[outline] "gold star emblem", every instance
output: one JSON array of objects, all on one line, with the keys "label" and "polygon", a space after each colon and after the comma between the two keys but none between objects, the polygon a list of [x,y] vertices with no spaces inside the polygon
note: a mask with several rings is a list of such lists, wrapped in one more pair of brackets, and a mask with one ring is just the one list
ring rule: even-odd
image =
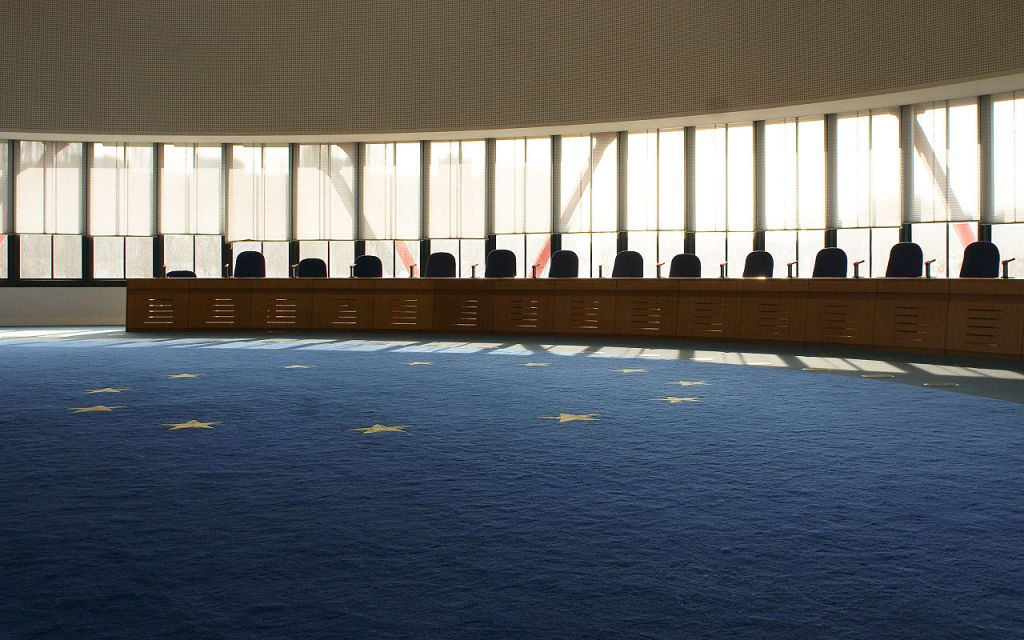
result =
[{"label": "gold star emblem", "polygon": [[349,429],[349,430],[354,431],[362,432],[363,435],[369,435],[374,433],[391,432],[407,433],[405,430],[406,426],[388,426],[380,424],[375,424],[370,427]]},{"label": "gold star emblem", "polygon": [[577,414],[560,413],[558,416],[542,416],[541,419],[557,420],[560,424],[577,421],[594,421],[598,420],[599,413]]},{"label": "gold star emblem", "polygon": [[411,362],[405,363],[409,366],[423,366],[430,365],[434,364],[432,362],[414,361],[415,362]]},{"label": "gold star emblem", "polygon": [[668,384],[678,385],[683,387],[703,385],[707,385],[708,383],[701,381],[685,381],[679,380],[681,381],[673,381]]},{"label": "gold star emblem", "polygon": [[198,378],[201,374],[182,373],[178,374],[168,375],[168,379],[179,379]]},{"label": "gold star emblem", "polygon": [[212,425],[221,424],[221,422],[201,422],[194,419],[181,423],[164,423],[164,425],[171,428],[167,430],[193,429],[191,428],[200,429],[215,429]]},{"label": "gold star emblem", "polygon": [[619,370],[615,370],[625,374],[637,373],[646,372],[646,369],[621,369]]},{"label": "gold star emblem", "polygon": [[523,364],[520,366],[531,367],[545,367],[549,366],[549,363],[540,363],[531,362]]},{"label": "gold star emblem", "polygon": [[700,398],[690,397],[682,397],[668,396],[661,398],[653,398],[656,400],[666,401],[671,404],[688,403],[695,403],[700,402]]},{"label": "gold star emblem", "polygon": [[85,391],[89,394],[106,393],[118,393],[128,390],[125,388],[113,388],[108,387],[104,388]]},{"label": "gold star emblem", "polygon": [[101,412],[110,412],[124,407],[123,405],[119,406],[115,406],[97,405],[98,406],[75,408],[69,409],[74,413]]},{"label": "gold star emblem", "polygon": [[310,365],[284,365],[286,366],[282,366],[282,368],[287,369],[303,369],[312,368],[312,366]]}]

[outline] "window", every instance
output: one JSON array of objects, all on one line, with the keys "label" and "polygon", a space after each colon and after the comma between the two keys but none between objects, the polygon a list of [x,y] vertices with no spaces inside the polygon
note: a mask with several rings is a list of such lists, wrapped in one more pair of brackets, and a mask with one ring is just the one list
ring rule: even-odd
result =
[{"label": "window", "polygon": [[591,135],[563,137],[561,152],[561,211],[558,217],[558,232],[566,233],[616,232],[618,219],[617,188],[617,134],[613,133]]},{"label": "window", "polygon": [[431,240],[431,252],[450,252],[456,259],[457,275],[470,277],[472,264],[484,264],[485,230],[486,150],[484,141],[430,142],[428,233]]},{"label": "window", "polygon": [[89,174],[89,193],[90,207],[89,234],[93,236],[151,236],[153,232],[153,145],[104,144],[96,142],[93,146],[93,159]]},{"label": "window", "polygon": [[199,277],[204,278],[221,277],[223,272],[222,255],[222,237],[218,235],[166,235],[162,237],[164,253],[164,267],[166,271],[185,270],[193,271]]},{"label": "window", "polygon": [[381,258],[386,276],[402,277],[408,276],[413,265],[418,264],[419,242],[421,235],[421,216],[420,199],[421,161],[420,142],[407,143],[382,143],[366,144],[363,159],[363,210],[360,222],[360,235],[366,242],[366,253]]},{"label": "window", "polygon": [[356,144],[298,145],[298,155],[296,206],[297,205],[295,237],[300,240],[353,240],[356,220],[355,169]]},{"label": "window", "polygon": [[551,233],[551,138],[546,138],[496,140],[495,181],[495,234]]},{"label": "window", "polygon": [[9,219],[11,212],[11,204],[8,200],[10,191],[9,187],[10,183],[10,168],[9,164],[10,142],[0,140],[0,235],[5,235],[11,232],[9,225]]},{"label": "window", "polygon": [[973,101],[941,102],[915,106],[913,110],[913,176],[914,200],[909,222],[978,221],[979,179],[979,157],[977,103]]},{"label": "window", "polygon": [[993,102],[994,170],[994,218],[987,222],[996,223],[1017,223],[1024,222],[1024,90],[996,97]]},{"label": "window", "polygon": [[206,234],[219,235],[223,233],[222,145],[175,145],[167,144],[162,146],[160,231],[164,234]]},{"label": "window", "polygon": [[[637,251],[643,255],[645,276],[652,277],[656,275],[656,263],[667,262],[682,249],[685,214],[685,137],[683,130],[649,131],[628,133],[627,176],[627,205],[626,228],[628,232],[627,243],[630,250]],[[660,230],[677,233],[656,233]]]},{"label": "window", "polygon": [[288,145],[231,145],[231,155],[227,238],[229,242],[248,241],[286,241],[290,239],[290,151]]},{"label": "window", "polygon": [[840,115],[837,119],[837,228],[873,227],[898,227],[901,223],[901,203],[899,117],[897,110],[876,110]]},{"label": "window", "polygon": [[79,143],[23,141],[19,144],[20,150],[18,164],[15,230],[17,234],[80,234],[84,232],[82,199],[84,167],[83,162],[83,145]]},{"label": "window", "polygon": [[[753,123],[697,127],[695,143],[696,158],[694,194],[696,209],[696,249],[702,263],[702,276],[707,277],[720,276],[720,263],[727,262],[727,275],[742,273],[743,262],[753,246],[754,213],[753,172],[754,166]],[[716,232],[728,231],[725,235]]]}]

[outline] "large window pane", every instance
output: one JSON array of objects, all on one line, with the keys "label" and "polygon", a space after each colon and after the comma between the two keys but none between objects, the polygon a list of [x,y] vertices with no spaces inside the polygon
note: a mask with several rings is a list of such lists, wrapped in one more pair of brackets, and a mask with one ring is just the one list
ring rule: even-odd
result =
[{"label": "large window pane", "polygon": [[500,234],[529,233],[547,233],[551,231],[551,138],[546,138],[496,140],[495,195],[495,233]]},{"label": "large window pane", "polygon": [[627,231],[682,230],[684,225],[685,191],[685,143],[684,132],[680,130],[659,131],[650,130],[638,132],[632,132],[628,134],[627,191]]},{"label": "large window pane", "polygon": [[481,141],[430,142],[429,205],[428,237],[432,239],[453,238],[483,238],[485,234],[485,143]]},{"label": "large window pane", "polygon": [[360,226],[361,237],[366,240],[389,239],[419,239],[421,235],[420,212],[420,188],[421,162],[420,143],[401,143],[366,144],[363,160],[363,216]]},{"label": "large window pane", "polygon": [[913,113],[914,140],[913,169],[914,204],[910,220],[916,223],[978,220],[979,170],[977,103],[973,100],[969,102],[941,102],[915,106]]},{"label": "large window pane", "polygon": [[1014,224],[997,224],[992,226],[992,240],[999,247],[1001,260],[1016,259],[1008,265],[1010,277],[1024,277],[1024,223],[1016,223]]},{"label": "large window pane", "polygon": [[9,157],[10,143],[7,141],[0,140],[0,235],[10,234],[9,219],[11,211],[11,204],[8,200],[9,196],[10,172]]},{"label": "large window pane", "polygon": [[178,145],[166,144],[162,147],[160,231],[165,234],[202,234],[221,235],[223,230],[222,145]]},{"label": "large window pane", "polygon": [[[698,127],[695,132],[695,177],[694,190],[696,231],[701,232],[725,231],[727,227],[726,208],[727,197],[726,126],[713,127]],[[702,265],[707,276],[705,261],[702,255]],[[698,243],[698,252],[702,249]],[[724,260],[724,244],[722,259]],[[715,267],[717,276],[717,261]]]},{"label": "large window pane", "polygon": [[290,215],[290,178],[290,154],[288,145],[231,145],[231,155],[227,237],[230,242],[252,240],[285,241],[289,239]]},{"label": "large window pane", "polygon": [[819,117],[770,122],[765,125],[765,228],[769,230],[798,229],[825,229],[825,158],[824,119]]},{"label": "large window pane", "polygon": [[83,159],[83,145],[79,143],[24,141],[19,144],[20,150],[18,164],[15,231],[20,234],[81,234],[84,230],[82,215]]},{"label": "large window pane", "polygon": [[95,236],[151,236],[153,232],[153,178],[154,166],[152,145],[134,144],[112,144],[94,143],[93,148],[93,159],[89,174],[90,185],[89,192],[90,207],[89,234]]},{"label": "large window pane", "polygon": [[1016,92],[1011,94],[1000,96],[993,100],[994,160],[994,218],[987,222],[998,223],[1024,222],[1024,92]]},{"label": "large window pane", "polygon": [[754,231],[754,167],[753,124],[740,124],[738,125],[729,125],[726,130],[727,138],[727,203],[728,231]]},{"label": "large window pane", "polygon": [[726,261],[726,232],[697,232],[695,236],[695,250],[701,262],[701,276],[705,278],[719,277],[721,272],[720,265]]},{"label": "large window pane", "polygon": [[881,226],[899,227],[901,219],[899,115],[895,110],[878,110],[839,115],[837,121],[837,225],[842,228]]},{"label": "large window pane", "polygon": [[617,197],[617,133],[605,133],[588,136],[562,137],[561,168],[561,210],[558,220],[558,231],[568,233],[616,231],[618,218]]},{"label": "large window pane", "polygon": [[297,215],[295,237],[300,240],[353,240],[356,216],[355,177],[355,143],[343,144],[299,145],[298,150],[299,155],[296,182],[297,191],[296,196]]}]

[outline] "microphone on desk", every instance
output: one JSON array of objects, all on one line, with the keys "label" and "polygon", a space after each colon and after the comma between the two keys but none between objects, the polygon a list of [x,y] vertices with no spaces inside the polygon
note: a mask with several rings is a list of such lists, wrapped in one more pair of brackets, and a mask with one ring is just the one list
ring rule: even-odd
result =
[{"label": "microphone on desk", "polygon": [[656,264],[656,276],[657,278],[661,278],[661,270],[662,266],[666,263],[662,262],[661,262]]},{"label": "microphone on desk", "polygon": [[794,278],[793,267],[798,264],[798,261],[787,262],[787,278]]},{"label": "microphone on desk", "polygon": [[931,266],[937,259],[932,259],[925,262],[925,270],[926,274],[925,277],[929,279],[931,278]]},{"label": "microphone on desk", "polygon": [[1008,266],[1010,262],[1012,262],[1017,258],[1010,258],[1002,260],[1003,273],[1002,278],[1005,279],[1009,279]]},{"label": "microphone on desk", "polygon": [[724,263],[720,263],[720,278],[725,279],[727,276],[727,268],[728,262],[722,262]]},{"label": "microphone on desk", "polygon": [[860,278],[860,268],[859,270],[860,265],[864,263],[865,261],[866,260],[862,260],[854,262],[854,278]]}]

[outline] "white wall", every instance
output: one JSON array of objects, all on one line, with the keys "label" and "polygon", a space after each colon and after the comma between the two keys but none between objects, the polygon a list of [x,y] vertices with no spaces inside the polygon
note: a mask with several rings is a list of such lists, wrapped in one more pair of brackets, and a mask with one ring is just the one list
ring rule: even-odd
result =
[{"label": "white wall", "polygon": [[94,325],[123,325],[125,321],[126,291],[125,287],[0,287],[0,326],[71,326]]}]

